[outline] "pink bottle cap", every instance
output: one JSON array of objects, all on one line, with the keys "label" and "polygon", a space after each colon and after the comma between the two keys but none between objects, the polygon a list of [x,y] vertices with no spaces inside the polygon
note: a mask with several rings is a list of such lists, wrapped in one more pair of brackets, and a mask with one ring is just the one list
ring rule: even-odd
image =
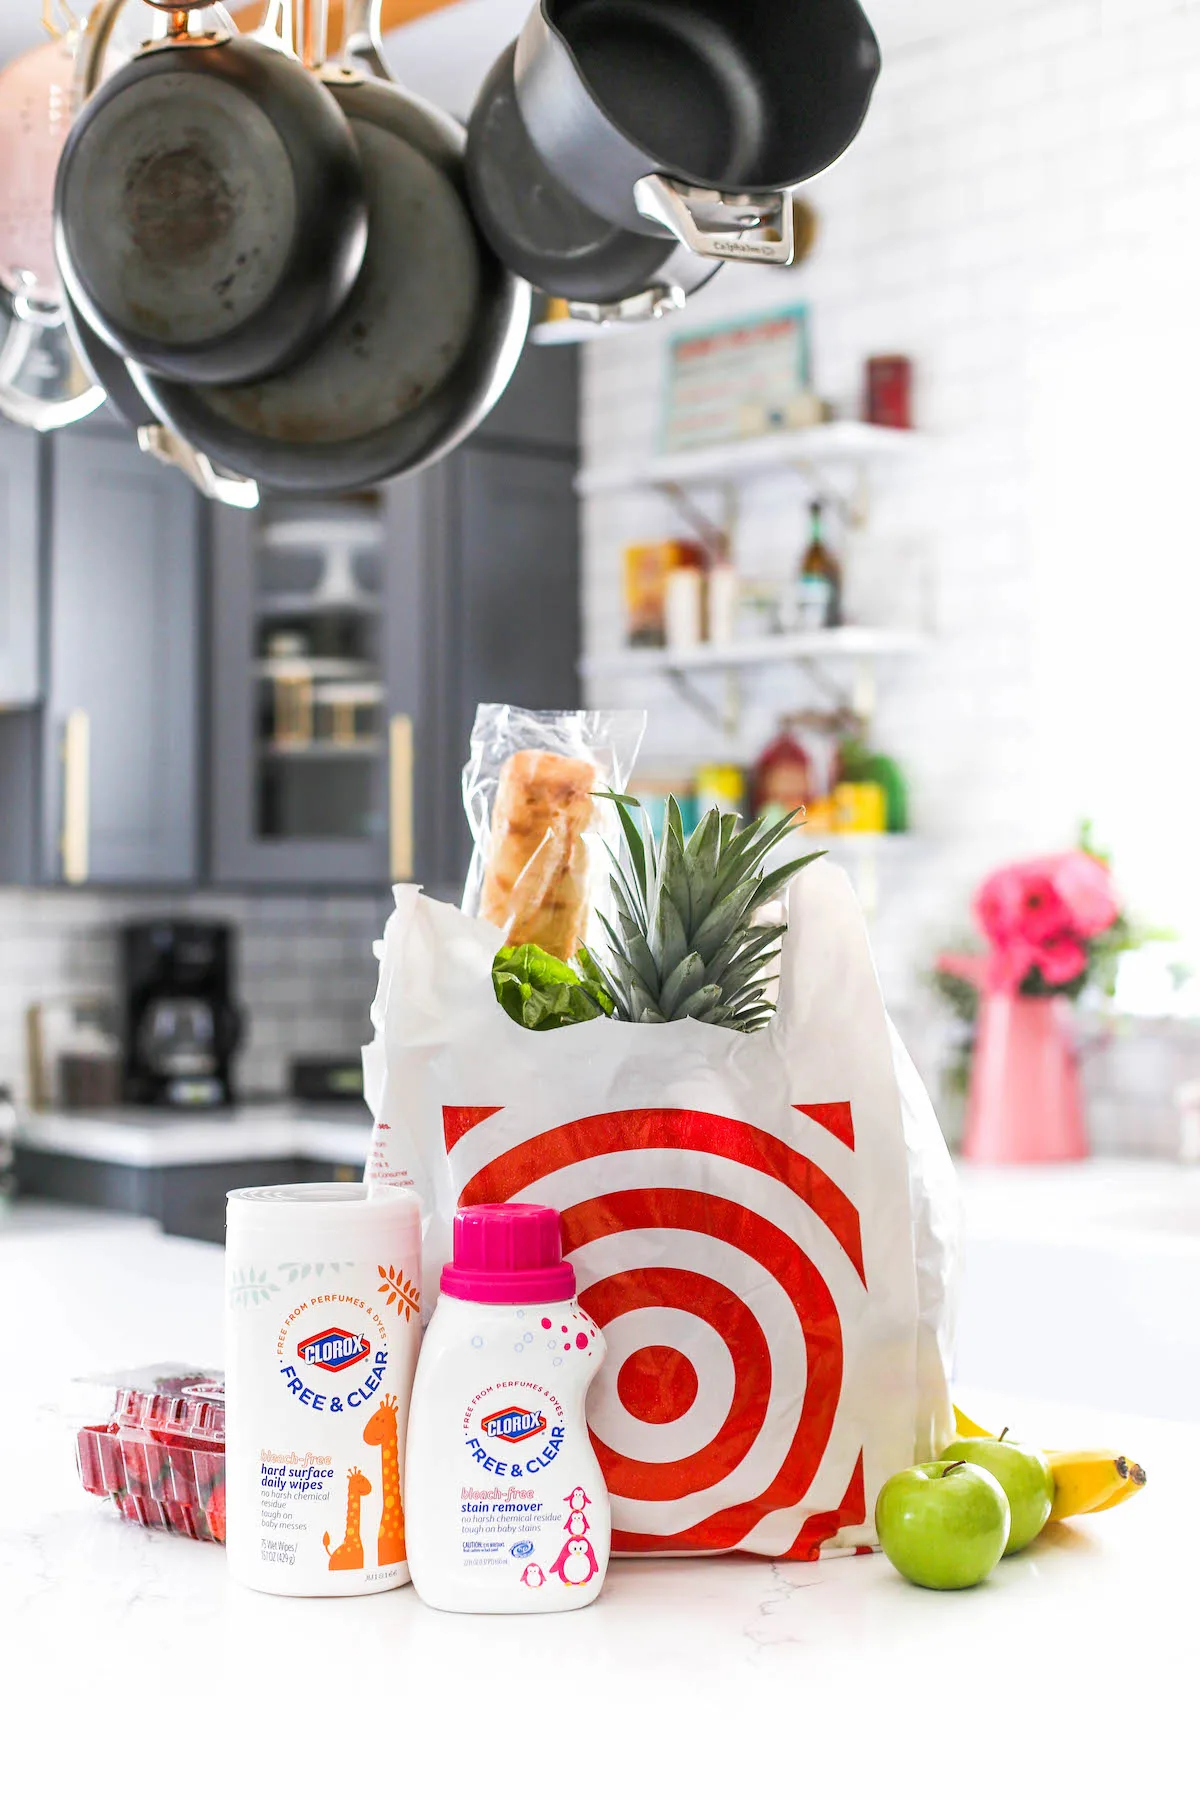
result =
[{"label": "pink bottle cap", "polygon": [[554,1302],[573,1298],[577,1290],[573,1266],[563,1260],[560,1217],[554,1208],[517,1203],[475,1205],[455,1213],[453,1260],[442,1268],[441,1292],[455,1298],[486,1303],[515,1305]]}]

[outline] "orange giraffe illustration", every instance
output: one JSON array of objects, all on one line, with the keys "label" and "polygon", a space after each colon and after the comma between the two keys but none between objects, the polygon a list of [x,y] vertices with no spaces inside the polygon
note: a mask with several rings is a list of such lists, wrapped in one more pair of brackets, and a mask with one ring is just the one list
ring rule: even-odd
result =
[{"label": "orange giraffe illustration", "polygon": [[370,1480],[357,1468],[351,1468],[348,1473],[346,1533],[344,1542],[330,1553],[330,1536],[327,1531],[323,1537],[323,1545],[329,1556],[329,1570],[358,1570],[364,1568],[364,1553],[361,1535],[361,1500],[372,1492]]},{"label": "orange giraffe illustration", "polygon": [[364,1443],[379,1447],[381,1453],[383,1505],[378,1538],[378,1561],[380,1567],[405,1560],[406,1554],[403,1510],[400,1485],[398,1446],[398,1399],[386,1394],[364,1428]]}]

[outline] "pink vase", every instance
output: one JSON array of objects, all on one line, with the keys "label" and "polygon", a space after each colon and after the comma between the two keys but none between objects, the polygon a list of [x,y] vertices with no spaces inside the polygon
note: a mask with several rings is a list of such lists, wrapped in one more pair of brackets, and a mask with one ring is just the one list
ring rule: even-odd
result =
[{"label": "pink vase", "polygon": [[1034,1163],[1083,1159],[1089,1154],[1069,1003],[1061,999],[998,995],[983,996],[972,1066],[963,1153],[968,1160],[994,1164]]}]

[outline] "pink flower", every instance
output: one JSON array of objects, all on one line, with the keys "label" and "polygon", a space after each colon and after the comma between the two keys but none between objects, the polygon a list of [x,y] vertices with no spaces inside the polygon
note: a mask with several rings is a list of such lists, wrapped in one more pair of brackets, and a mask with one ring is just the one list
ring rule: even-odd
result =
[{"label": "pink flower", "polygon": [[983,883],[976,896],[975,909],[981,927],[994,947],[1001,948],[1017,942],[1037,945],[1071,928],[1071,917],[1051,877],[1047,860],[1011,865],[996,872]]},{"label": "pink flower", "polygon": [[1095,857],[1083,851],[1073,851],[1051,859],[1053,885],[1070,917],[1071,929],[1082,938],[1090,939],[1107,930],[1119,916],[1120,905],[1109,869]]},{"label": "pink flower", "polygon": [[1088,960],[1086,950],[1081,940],[1068,932],[1037,946],[1034,956],[1035,963],[1046,984],[1053,987],[1066,987],[1086,971]]}]

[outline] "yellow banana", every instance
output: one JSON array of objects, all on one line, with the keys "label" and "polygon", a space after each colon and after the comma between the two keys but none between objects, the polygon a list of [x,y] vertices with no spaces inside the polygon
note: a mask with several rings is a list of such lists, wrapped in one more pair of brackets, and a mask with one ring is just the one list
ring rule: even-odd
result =
[{"label": "yellow banana", "polygon": [[1047,1451],[1055,1485],[1055,1494],[1050,1519],[1064,1519],[1093,1511],[1114,1501],[1129,1479],[1131,1465],[1125,1457],[1111,1450]]},{"label": "yellow banana", "polygon": [[984,1437],[995,1435],[973,1421],[956,1406],[954,1406],[955,1430],[957,1438]]},{"label": "yellow banana", "polygon": [[[1055,1481],[1055,1497],[1049,1518],[1056,1520],[1107,1510],[1121,1504],[1146,1485],[1146,1475],[1142,1467],[1114,1450],[1046,1451]],[[995,1436],[954,1406],[956,1435],[961,1438]]]},{"label": "yellow banana", "polygon": [[1139,1491],[1146,1483],[1145,1471],[1137,1463],[1130,1463],[1128,1475],[1120,1488],[1110,1497],[1087,1510],[1092,1513],[1108,1510],[1123,1503]]}]

